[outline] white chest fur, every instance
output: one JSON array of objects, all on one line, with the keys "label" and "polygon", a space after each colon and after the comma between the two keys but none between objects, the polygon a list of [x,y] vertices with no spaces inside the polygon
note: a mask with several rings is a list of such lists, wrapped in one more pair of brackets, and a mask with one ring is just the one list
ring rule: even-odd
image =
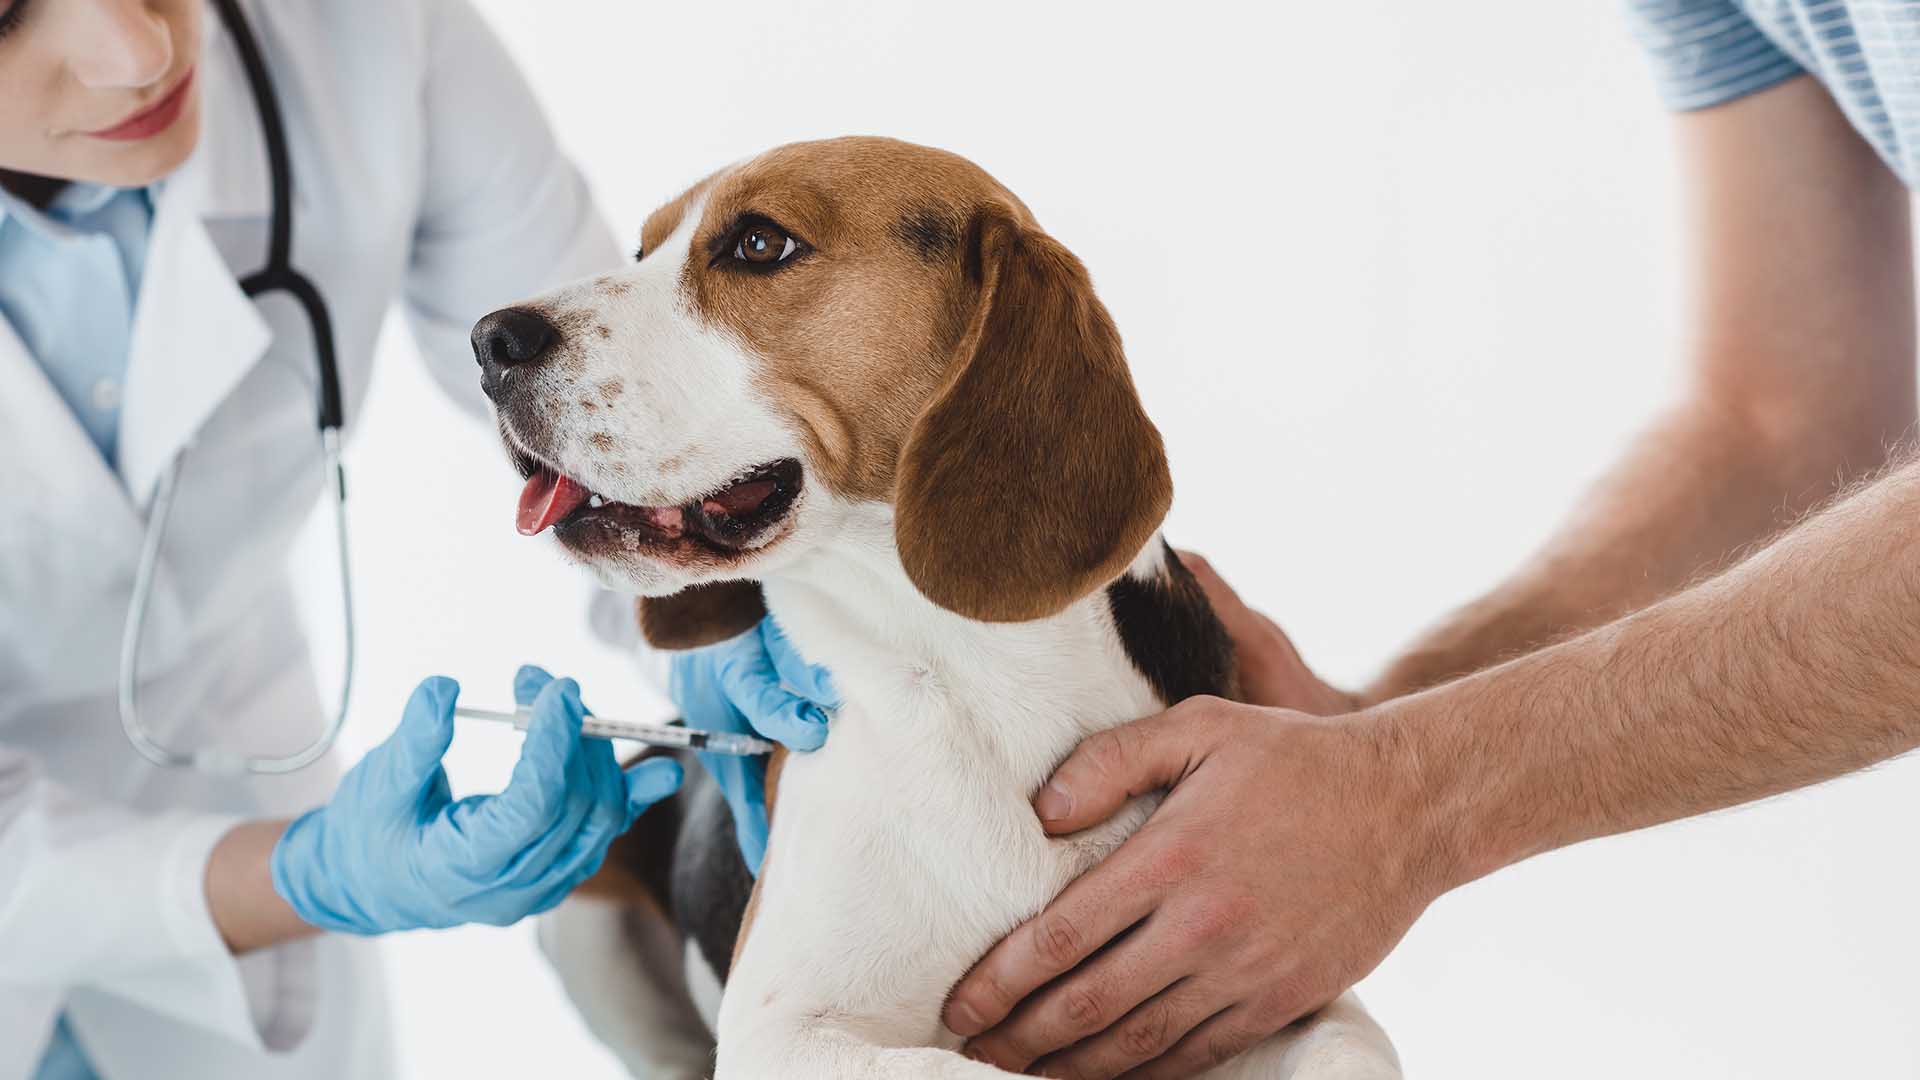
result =
[{"label": "white chest fur", "polygon": [[807,658],[829,666],[846,700],[823,751],[791,757],[783,773],[760,905],[746,948],[730,977],[719,1026],[723,1066],[733,1041],[798,1019],[828,1020],[879,1046],[956,1045],[937,1019],[947,990],[984,951],[1138,827],[1152,807],[1142,799],[1107,824],[1064,841],[1045,837],[1029,801],[1060,760],[1087,734],[1153,712],[1161,705],[1122,647],[1102,592],[1089,596],[1054,618],[1032,623],[990,625],[959,618],[920,597],[885,544],[868,547],[808,553],[764,582],[768,605]]}]

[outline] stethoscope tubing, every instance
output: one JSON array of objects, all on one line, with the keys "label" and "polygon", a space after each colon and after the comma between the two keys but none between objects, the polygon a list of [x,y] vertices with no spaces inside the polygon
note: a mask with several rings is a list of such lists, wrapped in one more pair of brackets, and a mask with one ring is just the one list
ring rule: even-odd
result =
[{"label": "stethoscope tubing", "polygon": [[211,746],[190,752],[170,748],[153,738],[142,721],[139,704],[139,659],[168,522],[183,465],[192,448],[191,441],[176,454],[157,481],[122,635],[118,703],[123,730],[134,749],[153,764],[168,767],[190,767],[221,775],[291,773],[316,762],[333,747],[344,725],[354,677],[356,641],[341,452],[344,411],[330,316],[319,288],[292,266],[292,180],[291,159],[278,99],[257,42],[236,0],[213,0],[239,53],[259,115],[269,162],[273,200],[267,265],[239,282],[245,295],[255,299],[272,292],[284,292],[298,303],[310,326],[320,378],[318,422],[326,482],[333,496],[345,650],[338,708],[321,734],[293,753],[277,756],[249,756]]},{"label": "stethoscope tubing", "polygon": [[188,767],[219,775],[292,773],[313,764],[331,750],[344,726],[355,672],[356,634],[347,539],[347,525],[338,433],[329,431],[323,442],[323,465],[333,497],[335,535],[341,595],[344,652],[341,696],[337,708],[323,732],[294,753],[278,756],[248,756],[209,746],[189,752],[172,748],[151,737],[141,718],[139,702],[139,658],[161,551],[186,450],[179,452],[158,480],[133,585],[133,594],[122,636],[118,699],[122,728],[130,744],[147,760],[163,767]]}]

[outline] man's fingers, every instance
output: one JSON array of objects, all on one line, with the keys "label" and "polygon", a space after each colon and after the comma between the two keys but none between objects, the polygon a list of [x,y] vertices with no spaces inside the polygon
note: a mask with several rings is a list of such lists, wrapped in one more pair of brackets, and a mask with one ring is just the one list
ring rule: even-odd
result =
[{"label": "man's fingers", "polygon": [[1209,747],[1207,731],[1195,717],[1209,699],[1195,697],[1163,713],[1094,734],[1079,744],[1035,797],[1034,808],[1047,832],[1057,835],[1079,831],[1110,818],[1129,798],[1169,787],[1188,772]]},{"label": "man's fingers", "polygon": [[1039,914],[1009,933],[955,986],[942,1016],[949,1030],[963,1036],[975,1036],[1002,1022],[1027,995],[1072,968],[1124,930],[1146,916],[1158,902],[1159,889],[1152,887],[1144,870],[1142,852],[1125,845],[1072,883]]},{"label": "man's fingers", "polygon": [[1262,1020],[1258,1011],[1243,1003],[1220,1012],[1189,1031],[1162,1056],[1124,1075],[1124,1080],[1182,1080],[1197,1075],[1243,1052],[1278,1029]]},{"label": "man's fingers", "polygon": [[1284,645],[1289,655],[1294,653],[1289,639],[1270,618],[1246,605],[1232,588],[1203,557],[1191,552],[1179,551],[1178,556],[1193,574],[1242,658],[1258,657],[1277,640]]},{"label": "man's fingers", "polygon": [[1177,556],[1193,575],[1208,599],[1210,605],[1237,646],[1254,641],[1272,622],[1246,604],[1235,591],[1204,558],[1193,552],[1179,551]]},{"label": "man's fingers", "polygon": [[1220,990],[1194,976],[1182,979],[1132,1010],[1097,1036],[1036,1063],[1032,1071],[1041,1076],[1114,1078],[1133,1068],[1158,1058],[1200,1023],[1221,1009],[1226,1003],[1219,999]]},{"label": "man's fingers", "polygon": [[1177,558],[1195,577],[1212,606],[1224,617],[1227,611],[1241,611],[1248,610],[1235,591],[1218,573],[1206,559],[1198,553],[1182,549],[1176,551]]},{"label": "man's fingers", "polygon": [[[1102,952],[1028,1000],[1003,1023],[973,1040],[967,1048],[973,1055],[1011,1071],[1023,1071],[1037,1059],[1069,1047],[1099,1033],[1188,974],[1194,960],[1167,931],[1164,922],[1153,915]],[[1111,1076],[1153,1055],[1149,1053],[1105,1073]],[[1211,1009],[1192,1015],[1188,1027],[1204,1019]]]},{"label": "man's fingers", "polygon": [[1180,558],[1191,570],[1232,641],[1238,664],[1241,700],[1256,704],[1302,710],[1317,715],[1335,715],[1358,709],[1359,700],[1325,683],[1307,667],[1289,636],[1269,616],[1246,605],[1203,558],[1188,552],[1179,552]]}]

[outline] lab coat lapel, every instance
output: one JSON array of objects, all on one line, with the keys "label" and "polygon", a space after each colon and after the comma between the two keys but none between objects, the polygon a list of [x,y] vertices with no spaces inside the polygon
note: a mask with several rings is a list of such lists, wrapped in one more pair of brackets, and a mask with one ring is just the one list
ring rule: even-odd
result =
[{"label": "lab coat lapel", "polygon": [[271,210],[270,181],[251,95],[226,36],[210,34],[203,60],[202,137],[192,157],[160,187],[133,326],[119,440],[119,471],[136,506],[147,504],[158,476],[267,350],[272,337],[268,324],[241,288],[204,224],[211,217],[267,217]]},{"label": "lab coat lapel", "polygon": [[169,197],[157,211],[133,327],[119,443],[119,469],[134,503],[145,506],[160,473],[191,440],[217,406],[264,354],[272,337],[266,322],[238,285],[195,211]]},{"label": "lab coat lapel", "polygon": [[[14,462],[33,464],[10,469],[0,491],[32,501],[33,518],[53,523],[62,540],[94,551],[94,557],[113,565],[137,551],[140,524],[126,500],[116,476],[9,322],[0,318],[0,382],[8,388],[0,397],[0,429]],[[9,526],[23,515],[9,513]]]},{"label": "lab coat lapel", "polygon": [[[0,448],[15,465],[0,474],[0,595],[17,610],[41,613],[32,632],[11,642],[12,655],[0,657],[0,684],[6,681],[8,659],[32,674],[31,684],[50,697],[80,693],[98,677],[98,665],[112,663],[114,629],[88,613],[126,604],[144,534],[144,524],[112,470],[9,323],[0,318],[0,378],[8,389],[0,395]],[[180,644],[189,640],[184,610],[171,575],[163,564],[157,575],[149,605],[148,659],[154,666],[175,661]]]}]

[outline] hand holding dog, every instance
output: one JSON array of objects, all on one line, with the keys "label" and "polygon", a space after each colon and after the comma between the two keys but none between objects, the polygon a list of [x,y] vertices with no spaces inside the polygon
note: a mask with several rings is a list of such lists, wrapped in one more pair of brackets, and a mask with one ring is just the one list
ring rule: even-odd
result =
[{"label": "hand holding dog", "polygon": [[1166,800],[1138,832],[997,946],[957,986],[944,1013],[949,1029],[972,1038],[969,1053],[1005,1068],[1065,1077],[1186,1076],[1227,1059],[1337,996],[1377,966],[1445,885],[1393,740],[1365,718],[1329,720],[1211,698],[1194,698],[1160,715],[1094,735],[1068,758],[1034,803],[1048,833],[1066,835],[1105,820],[1131,796],[1170,787]]},{"label": "hand holding dog", "polygon": [[1241,698],[1249,703],[1304,712],[1316,716],[1336,716],[1358,711],[1364,703],[1359,696],[1329,685],[1308,668],[1286,634],[1271,618],[1247,605],[1203,556],[1182,550],[1178,559],[1192,572],[1233,641]]},{"label": "hand holding dog", "polygon": [[1345,991],[1378,964],[1449,881],[1424,820],[1413,772],[1390,728],[1366,713],[1333,721],[1265,705],[1336,709],[1354,700],[1315,677],[1272,621],[1246,607],[1203,561],[1183,553],[1235,640],[1244,688],[1261,706],[1196,697],[1161,714],[1090,737],[1064,762],[1034,802],[1047,833],[1061,836],[1098,824],[1136,795],[1170,788],[1164,802],[1136,834],[991,951],[955,988],[943,1017],[951,1030],[969,1037],[968,1053],[1005,1068],[1067,1077],[1186,1076],[1231,1057]]}]

